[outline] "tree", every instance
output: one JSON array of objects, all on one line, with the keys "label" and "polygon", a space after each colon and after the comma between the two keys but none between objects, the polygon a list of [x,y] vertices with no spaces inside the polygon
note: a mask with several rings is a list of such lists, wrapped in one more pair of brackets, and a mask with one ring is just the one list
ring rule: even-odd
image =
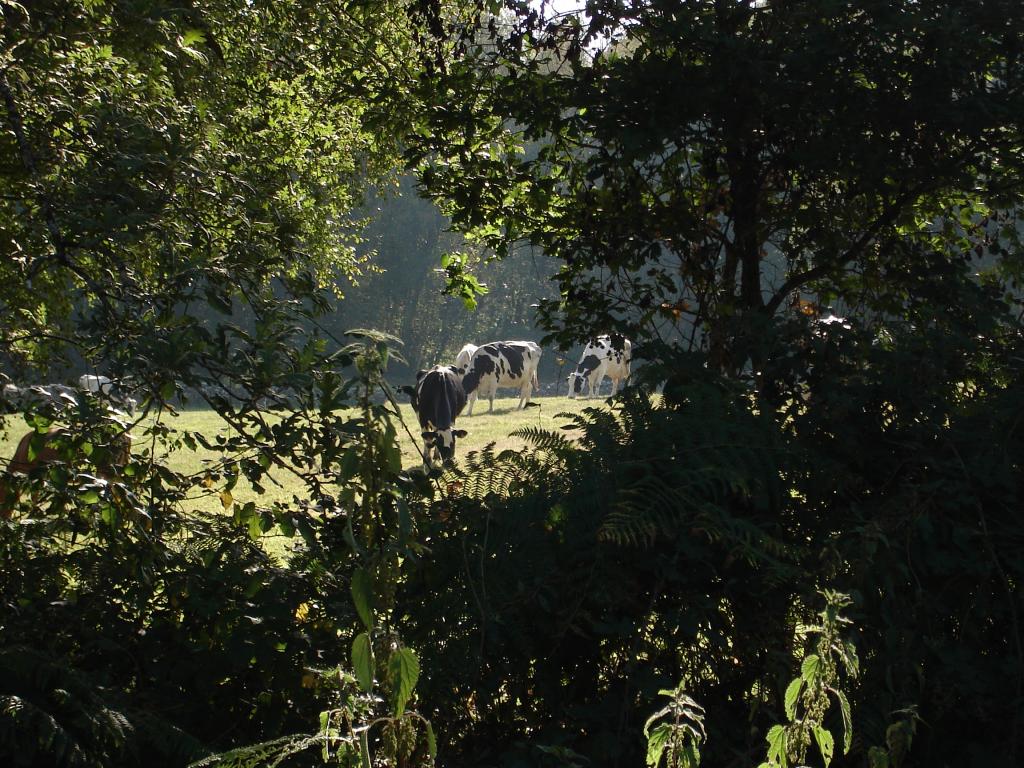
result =
[{"label": "tree", "polygon": [[[3,98],[4,144],[2,227],[5,233],[3,341],[16,355],[33,356],[90,327],[74,320],[74,312],[94,320],[98,333],[73,340],[84,355],[123,368],[140,349],[152,351],[157,337],[206,297],[222,309],[275,276],[291,281],[306,273],[321,286],[336,274],[359,270],[352,250],[359,224],[351,216],[365,185],[387,173],[395,161],[396,115],[413,74],[406,66],[411,39],[386,3],[367,9],[300,2],[265,4],[215,2],[177,6],[56,0],[27,6],[4,2],[4,61],[0,91]],[[179,361],[149,359],[147,368],[174,367]],[[367,93],[387,95],[368,106]]]},{"label": "tree", "polygon": [[[736,372],[752,356],[758,369],[773,356],[760,332],[798,296],[812,295],[824,306],[839,298],[858,311],[896,311],[905,304],[924,249],[953,264],[990,251],[1009,274],[1018,274],[1016,212],[1020,202],[1021,26],[1006,3],[593,2],[582,13],[545,16],[516,4],[468,46],[467,56],[437,83],[461,98],[434,113],[434,132],[423,142],[424,184],[445,206],[455,223],[502,253],[514,242],[526,239],[560,262],[561,299],[544,304],[540,318],[562,344],[598,330],[616,330],[677,346],[706,348],[715,367]],[[518,146],[542,139],[542,149],[524,156]],[[476,132],[455,131],[470,116]]]},{"label": "tree", "polygon": [[[24,406],[16,417],[41,433],[56,421],[68,430],[58,463],[21,482],[30,487],[13,519],[0,524],[0,665],[0,753],[11,764],[182,764],[205,753],[313,727],[322,708],[309,666],[350,664],[341,635],[356,629],[356,614],[344,586],[359,550],[363,567],[377,566],[378,551],[343,535],[355,507],[395,520],[399,481],[395,429],[368,398],[388,358],[385,341],[364,333],[355,347],[323,330],[320,319],[330,308],[333,281],[363,268],[355,253],[363,192],[394,173],[402,135],[415,120],[416,34],[404,4],[221,1],[172,3],[54,0],[25,4],[4,0],[0,4],[0,344],[4,366],[32,384],[62,362],[93,368],[137,389],[141,407],[128,414],[86,393]],[[217,435],[182,432],[163,413],[196,398],[208,403],[231,427]],[[272,469],[301,479],[305,492],[277,503],[235,502],[232,492],[243,477],[260,494]],[[307,542],[306,559],[287,570],[264,552],[257,540],[274,526]],[[95,449],[131,430],[135,438],[130,461],[110,478],[96,477]],[[197,472],[174,472],[166,456],[201,444],[217,457]],[[375,691],[400,690],[391,718],[401,718],[415,677],[408,671]],[[358,415],[342,410],[361,386],[364,408]],[[223,508],[212,515],[195,500],[205,497]],[[384,499],[370,509],[368,486]]]},{"label": "tree", "polygon": [[[432,202],[416,195],[413,177],[402,178],[398,194],[373,200],[373,221],[367,226],[360,252],[372,253],[372,269],[358,279],[358,284],[343,285],[344,301],[338,303],[334,317],[326,318],[324,323],[338,332],[351,327],[376,327],[403,339],[403,353],[412,369],[395,368],[388,373],[409,383],[415,370],[439,363],[452,363],[463,344],[508,339],[536,340],[539,334],[534,325],[534,306],[551,292],[552,264],[540,254],[524,248],[504,259],[489,258],[488,253],[451,230],[450,224]],[[466,298],[446,292],[448,272],[456,272],[467,264],[487,292],[473,297],[473,308],[468,310]],[[541,382],[547,382],[555,375],[554,354],[542,358]]]},{"label": "tree", "polygon": [[[583,13],[544,18],[537,9],[515,2],[464,37],[464,55],[430,82],[450,95],[415,152],[424,184],[457,226],[502,255],[525,240],[557,261],[560,298],[541,306],[540,321],[562,346],[602,330],[626,333],[649,364],[639,378],[665,385],[659,400],[629,393],[614,414],[589,413],[579,452],[552,435],[534,435],[537,452],[477,459],[467,482],[481,501],[457,518],[470,537],[443,543],[471,556],[441,575],[424,567],[421,584],[444,584],[446,606],[461,619],[456,658],[479,661],[464,676],[439,677],[447,689],[490,693],[455,702],[445,715],[465,738],[466,762],[523,759],[521,732],[535,733],[541,746],[609,765],[639,762],[637,711],[680,681],[706,712],[702,758],[710,765],[751,765],[769,752],[769,761],[789,760],[781,740],[795,653],[817,589],[851,593],[861,674],[848,690],[855,737],[833,764],[1016,764],[1023,749],[1020,537],[1022,366],[1020,208],[1023,26],[1006,3],[595,2]],[[507,702],[530,699],[510,729]],[[850,731],[826,722],[820,746]],[[505,628],[557,626],[556,636]],[[983,732],[985,718],[1008,724],[997,734]],[[848,319],[824,323],[829,306]]]}]

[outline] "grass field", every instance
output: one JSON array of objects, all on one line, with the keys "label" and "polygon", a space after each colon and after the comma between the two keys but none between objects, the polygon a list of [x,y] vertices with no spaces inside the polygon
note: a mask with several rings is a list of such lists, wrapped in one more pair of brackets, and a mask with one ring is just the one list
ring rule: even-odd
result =
[{"label": "grass field", "polygon": [[[458,427],[467,430],[468,436],[458,441],[457,459],[465,456],[469,451],[478,450],[493,442],[497,450],[526,447],[525,441],[510,437],[510,433],[519,428],[529,426],[556,430],[568,420],[556,417],[557,413],[582,411],[584,407],[606,407],[602,399],[570,400],[564,396],[535,398],[536,407],[516,411],[518,396],[495,399],[493,414],[487,412],[487,401],[477,401],[474,415],[459,417]],[[288,502],[294,495],[305,496],[304,489],[299,480],[285,472],[273,473],[273,483],[267,483],[265,493],[259,496],[242,478],[232,493],[235,503],[244,503],[251,500],[262,506],[278,500]],[[160,417],[178,430],[197,431],[210,438],[229,428],[213,410],[188,410],[174,416],[164,415]],[[413,442],[413,436],[419,442],[419,426],[410,404],[402,404],[401,415],[407,430],[397,425],[404,467],[420,466],[421,458]],[[195,451],[182,448],[161,458],[173,471],[201,475],[215,456],[201,448]],[[19,415],[6,417],[0,439],[0,456],[4,467],[13,455],[17,441],[27,430]],[[199,489],[190,503],[193,507],[211,510],[222,508],[215,487],[209,491]],[[143,428],[141,424],[133,433],[136,451],[140,450]]]}]

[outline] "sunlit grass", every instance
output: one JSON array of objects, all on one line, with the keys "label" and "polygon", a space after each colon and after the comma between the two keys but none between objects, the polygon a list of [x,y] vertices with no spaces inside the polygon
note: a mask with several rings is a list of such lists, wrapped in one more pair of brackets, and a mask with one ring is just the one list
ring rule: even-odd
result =
[{"label": "sunlit grass", "polygon": [[[528,427],[557,430],[569,420],[555,415],[564,412],[578,413],[588,406],[604,407],[604,400],[570,400],[564,397],[535,398],[533,407],[517,410],[518,396],[495,399],[493,414],[488,412],[486,401],[477,402],[474,416],[460,416],[457,427],[468,431],[467,437],[460,439],[457,446],[457,459],[494,442],[496,450],[525,448],[526,440],[509,436],[517,429]],[[201,477],[224,458],[199,446],[195,451],[182,447],[169,452],[164,445],[145,436],[146,429],[153,421],[149,420],[138,425],[133,431],[133,450],[136,454],[147,449],[154,451],[156,461],[179,473]],[[257,493],[242,477],[232,492],[233,503],[240,505],[252,500],[262,507],[278,502],[290,502],[294,496],[306,498],[306,490],[300,478],[281,469],[273,471],[262,493]],[[218,434],[230,434],[231,428],[213,411],[206,408],[161,415],[160,419],[177,431],[199,432],[211,440]],[[400,405],[401,424],[397,424],[403,464],[407,468],[420,465],[422,460],[417,447],[422,447],[419,424],[410,404]],[[17,442],[29,430],[18,415],[6,417],[0,440],[0,452],[4,466],[13,455]],[[208,489],[199,485],[187,503],[188,508],[212,511],[224,508],[215,483]]]},{"label": "sunlit grass", "polygon": [[[512,432],[524,427],[533,427],[556,430],[568,422],[567,418],[557,418],[556,414],[565,412],[577,413],[587,406],[603,406],[604,400],[570,400],[564,397],[535,398],[532,402],[537,405],[520,410],[515,410],[520,398],[514,397],[495,399],[494,413],[488,413],[486,401],[478,401],[474,409],[474,416],[460,416],[456,425],[469,433],[457,442],[457,459],[465,456],[468,452],[481,449],[493,442],[497,451],[511,448],[520,449],[526,446],[526,440],[510,437]],[[400,436],[404,466],[419,464],[422,459],[404,430]],[[404,404],[401,408],[401,415],[419,444],[419,425],[410,405]]]},{"label": "sunlit grass", "polygon": [[[280,468],[274,469],[263,483],[263,492],[259,493],[241,476],[231,492],[231,504],[225,507],[221,495],[223,480],[211,483],[208,487],[198,481],[227,457],[197,446],[195,451],[183,446],[171,450],[145,433],[155,423],[152,418],[139,423],[133,430],[133,453],[137,456],[149,450],[158,462],[177,472],[197,478],[197,482],[183,506],[183,510],[228,514],[250,501],[263,508],[278,502],[288,504],[295,498],[308,499],[308,492],[300,477]],[[535,398],[533,407],[517,410],[518,396],[495,399],[493,414],[488,412],[486,401],[476,403],[475,415],[459,417],[458,427],[467,431],[467,436],[458,441],[456,460],[464,459],[467,454],[494,443],[496,451],[525,448],[528,441],[511,436],[512,432],[524,427],[557,430],[570,421],[558,413],[579,413],[586,407],[606,407],[604,399],[570,400],[565,397]],[[230,434],[232,428],[210,408],[160,414],[160,420],[178,432],[199,432],[212,441],[218,434]],[[423,463],[417,446],[422,447],[419,425],[411,404],[400,404],[401,423],[396,424],[404,468],[418,467]],[[0,468],[4,468],[14,453],[18,441],[29,429],[19,415],[5,417],[0,434]],[[275,529],[262,536],[262,546],[271,556],[284,557],[294,540],[283,536]]]}]

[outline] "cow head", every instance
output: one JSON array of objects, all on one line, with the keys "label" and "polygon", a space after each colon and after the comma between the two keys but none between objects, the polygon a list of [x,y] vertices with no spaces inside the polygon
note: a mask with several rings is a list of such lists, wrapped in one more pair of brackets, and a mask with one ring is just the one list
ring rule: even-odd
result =
[{"label": "cow head", "polygon": [[468,434],[465,430],[451,428],[443,430],[426,430],[421,433],[425,446],[425,463],[429,468],[451,463],[454,458],[456,439],[464,437]]},{"label": "cow head", "polygon": [[574,372],[567,377],[568,389],[567,395],[571,400],[578,396],[582,395],[584,382],[586,378],[584,375]]}]

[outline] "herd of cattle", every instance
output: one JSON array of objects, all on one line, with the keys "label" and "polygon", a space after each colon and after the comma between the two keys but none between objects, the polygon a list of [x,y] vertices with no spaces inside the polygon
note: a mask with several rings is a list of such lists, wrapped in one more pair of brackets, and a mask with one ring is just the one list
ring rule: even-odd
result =
[{"label": "herd of cattle", "polygon": [[[427,469],[450,461],[454,456],[456,439],[466,435],[466,431],[455,428],[456,419],[468,404],[467,416],[471,416],[476,399],[481,395],[489,400],[489,412],[493,412],[494,399],[498,388],[516,388],[520,394],[518,409],[526,408],[534,391],[539,389],[537,373],[542,351],[536,343],[528,341],[503,341],[476,346],[468,343],[459,353],[453,366],[438,365],[418,372],[415,387],[402,388],[409,394],[420,424],[425,447],[424,464]],[[623,337],[604,335],[587,344],[579,363],[567,379],[569,398],[596,396],[604,377],[611,379],[613,396],[630,375],[631,343]],[[10,410],[18,410],[43,403],[73,403],[83,392],[102,395],[115,405],[134,410],[136,402],[122,387],[105,376],[86,374],[79,378],[78,389],[58,384],[21,387],[8,383],[3,386],[0,402]],[[56,427],[40,439],[42,444],[32,451],[34,432],[27,433],[21,440],[3,475],[27,474],[34,468],[56,460],[57,452],[52,446],[70,437]],[[130,442],[126,433],[114,451],[98,465],[100,474],[104,476],[130,459]],[[0,519],[10,516],[14,504],[5,479],[0,475]]]},{"label": "herd of cattle", "polygon": [[3,386],[1,401],[8,411],[20,411],[35,405],[73,401],[84,392],[102,395],[115,405],[134,410],[138,402],[126,392],[123,386],[102,375],[85,374],[79,377],[77,388],[61,384],[35,385],[20,387],[14,384],[8,383]]},{"label": "herd of cattle", "polygon": [[[416,386],[408,390],[421,427],[421,435],[424,441],[424,466],[429,469],[451,460],[454,454],[456,439],[465,436],[466,431],[454,428],[456,419],[468,403],[467,416],[471,416],[475,402],[480,395],[489,398],[489,412],[493,412],[493,401],[498,388],[518,389],[520,394],[518,409],[528,407],[533,389],[539,389],[537,371],[542,351],[536,343],[527,341],[505,341],[486,344],[479,347],[467,343],[459,353],[453,366],[438,365],[418,372]],[[630,375],[631,343],[623,337],[602,335],[588,343],[576,368],[568,377],[568,397],[581,397],[586,386],[588,398],[596,395],[604,378],[611,378],[613,396]]]}]

